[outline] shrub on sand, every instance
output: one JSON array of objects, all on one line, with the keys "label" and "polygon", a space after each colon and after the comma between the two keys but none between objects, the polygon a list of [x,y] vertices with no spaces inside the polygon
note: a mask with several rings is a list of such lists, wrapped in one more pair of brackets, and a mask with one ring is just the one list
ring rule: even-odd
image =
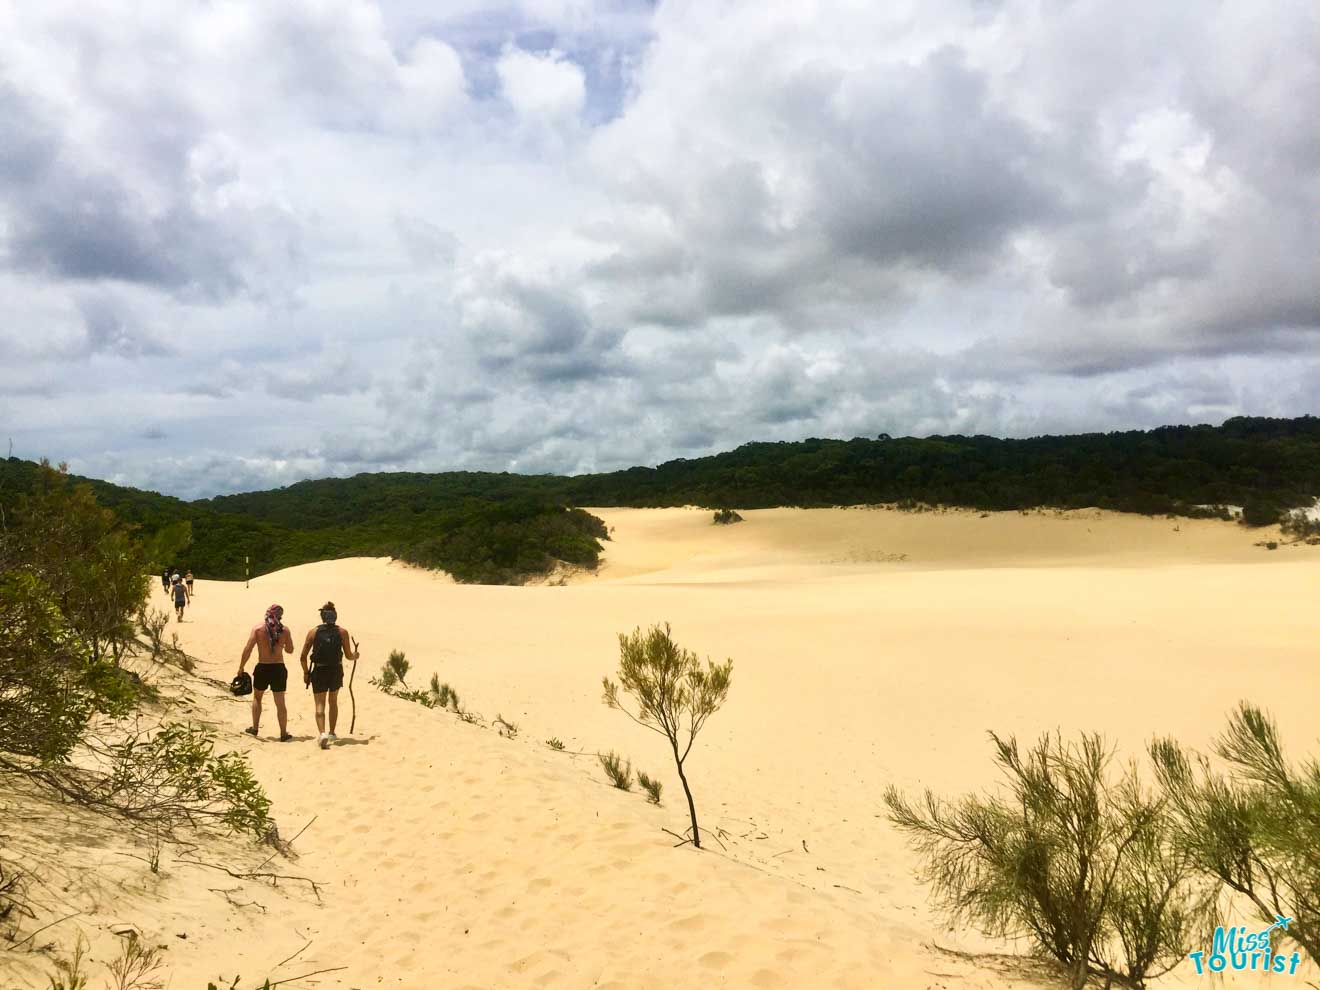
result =
[{"label": "shrub on sand", "polygon": [[626,791],[630,791],[632,786],[632,773],[630,761],[625,760],[612,750],[606,754],[598,754],[598,758],[609,779],[614,787]]},{"label": "shrub on sand", "polygon": [[159,660],[165,648],[163,641],[165,629],[167,628],[170,616],[166,611],[149,607],[144,604],[136,616],[138,632],[146,638],[152,660]]},{"label": "shrub on sand", "polygon": [[1143,791],[1133,765],[1115,782],[1108,772],[1113,756],[1098,735],[1084,735],[1074,744],[1047,735],[1023,754],[1013,738],[1003,739],[991,733],[1009,794],[1003,798],[975,795],[948,802],[927,791],[922,802],[913,805],[891,786],[886,796],[890,820],[909,837],[924,861],[923,876],[950,922],[968,922],[995,938],[1028,938],[1038,952],[1062,964],[1072,987],[1080,990],[1092,977],[1138,989],[1184,960],[1194,940],[1205,936],[1212,915],[1213,894],[1194,872],[1188,858],[1169,841],[1169,822],[1164,803]]},{"label": "shrub on sand", "polygon": [[136,934],[131,934],[121,945],[119,957],[106,965],[111,977],[110,990],[161,990],[164,986],[159,975],[163,962],[159,948],[144,945]]},{"label": "shrub on sand", "polygon": [[[125,715],[136,701],[137,689],[105,653],[97,658],[65,620],[50,588],[39,577],[23,568],[0,575],[0,753],[32,758],[46,765],[64,762],[81,739],[90,718],[96,714]],[[28,764],[8,761],[0,754],[0,769],[21,773]]]},{"label": "shrub on sand", "polygon": [[435,707],[457,711],[459,706],[459,697],[450,684],[439,682],[438,675],[433,674],[430,681],[430,693],[435,702]]},{"label": "shrub on sand", "polygon": [[88,946],[84,936],[79,932],[72,956],[67,959],[57,957],[52,961],[57,973],[48,977],[50,990],[86,990],[88,983],[88,976],[82,965]]},{"label": "shrub on sand", "polygon": [[728,525],[744,521],[743,517],[733,509],[723,508],[715,511],[713,515],[713,523],[717,525]]},{"label": "shrub on sand", "polygon": [[[694,801],[683,767],[696,737],[710,716],[719,709],[727,698],[731,678],[732,660],[717,665],[708,660],[704,669],[695,653],[678,646],[672,638],[669,624],[655,626],[644,635],[639,628],[631,634],[620,634],[619,684],[603,678],[603,701],[609,707],[620,710],[636,723],[664,736],[669,743],[688,805],[694,846],[701,848],[700,835]],[[620,687],[635,700],[637,708],[636,716],[624,706],[619,694]]]},{"label": "shrub on sand", "polygon": [[642,771],[637,771],[637,777],[638,783],[648,795],[648,800],[654,804],[659,805],[661,801],[662,783],[658,780],[651,777]]},{"label": "shrub on sand", "polygon": [[1241,520],[1244,525],[1251,527],[1261,527],[1271,525],[1280,521],[1281,511],[1277,505],[1259,498],[1249,498],[1244,502]]},{"label": "shrub on sand", "polygon": [[402,650],[391,650],[386,663],[381,670],[380,681],[385,688],[393,688],[397,683],[407,687],[406,677],[410,669],[410,664]]},{"label": "shrub on sand", "polygon": [[1174,842],[1202,872],[1214,877],[1257,912],[1268,925],[1281,916],[1293,919],[1282,935],[1296,943],[1315,963],[1320,964],[1320,763],[1313,759],[1295,768],[1283,756],[1276,725],[1262,710],[1243,702],[1230,717],[1228,729],[1215,741],[1214,752],[1227,766],[1227,773],[1216,769],[1205,756],[1187,753],[1174,739],[1157,740],[1150,748],[1157,775],[1171,806],[1170,831]]},{"label": "shrub on sand", "polygon": [[552,737],[546,740],[546,745],[553,750],[558,751],[563,751],[565,748],[565,744],[557,737]]}]

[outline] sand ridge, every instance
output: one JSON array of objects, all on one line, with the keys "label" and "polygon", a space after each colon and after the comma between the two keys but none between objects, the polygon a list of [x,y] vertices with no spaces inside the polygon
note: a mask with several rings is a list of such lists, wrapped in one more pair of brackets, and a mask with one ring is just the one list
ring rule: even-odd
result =
[{"label": "sand ridge", "polygon": [[[912,873],[917,863],[882,816],[885,785],[956,792],[993,785],[985,732],[1100,729],[1129,753],[1165,732],[1202,747],[1241,697],[1257,699],[1275,714],[1294,753],[1314,750],[1309,703],[1320,683],[1312,655],[1317,560],[1305,546],[1270,553],[1251,545],[1260,536],[1228,524],[1096,515],[910,514],[864,510],[765,510],[728,529],[691,510],[595,510],[615,529],[601,572],[562,587],[473,587],[378,558],[314,563],[242,583],[203,582],[179,635],[210,676],[228,681],[247,632],[270,602],[282,603],[298,643],[327,597],[364,648],[355,680],[359,732],[326,753],[315,748],[310,697],[290,682],[292,744],[277,744],[269,706],[259,742],[241,736],[247,706],[219,695],[207,704],[267,785],[286,836],[315,816],[293,869],[324,881],[323,904],[289,889],[247,891],[267,909],[234,908],[225,896],[187,885],[196,931],[170,948],[175,987],[235,971],[277,978],[325,965],[348,969],[316,978],[318,987],[492,987],[985,987],[1049,985],[1030,965],[993,955],[1012,949],[941,925]],[[735,664],[731,698],[698,741],[688,766],[704,827],[722,840],[703,851],[675,847],[662,829],[686,826],[681,794],[661,741],[600,704],[600,677],[615,670],[618,632],[669,620],[680,643]],[[435,672],[489,719],[499,713],[522,728],[513,741],[379,693],[365,682],[393,648],[406,650],[419,686]],[[606,786],[594,758],[551,752],[542,741],[555,735],[576,751],[618,750],[666,783],[662,808]],[[134,923],[165,938],[176,917],[141,905]],[[907,554],[907,560],[834,560],[876,552]],[[1166,985],[1195,985],[1184,967]],[[292,965],[269,969],[305,945]]]}]

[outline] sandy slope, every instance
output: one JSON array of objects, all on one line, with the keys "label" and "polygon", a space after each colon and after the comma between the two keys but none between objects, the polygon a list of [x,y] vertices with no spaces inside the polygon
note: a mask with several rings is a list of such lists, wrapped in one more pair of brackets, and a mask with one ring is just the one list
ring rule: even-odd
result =
[{"label": "sandy slope", "polygon": [[[271,710],[258,743],[239,735],[246,709],[229,698],[207,702],[266,781],[286,836],[316,815],[288,869],[324,881],[323,904],[289,889],[246,888],[236,897],[267,908],[234,908],[195,867],[172,866],[158,905],[135,899],[132,922],[170,946],[175,987],[200,987],[217,973],[286,976],[329,965],[348,969],[316,978],[323,987],[989,987],[1046,985],[1037,974],[986,955],[971,960],[935,949],[1003,950],[937,924],[912,873],[914,861],[881,814],[884,787],[972,790],[992,783],[985,732],[1100,729],[1129,753],[1159,733],[1204,746],[1239,698],[1269,706],[1296,752],[1315,748],[1317,549],[1256,549],[1256,536],[1230,524],[1142,519],[1101,514],[906,514],[866,510],[767,510],[725,529],[697,510],[596,510],[615,530],[603,568],[564,587],[470,588],[383,560],[348,560],[301,566],[242,585],[202,582],[180,638],[214,676],[229,679],[248,628],[276,600],[300,639],[327,597],[365,650],[356,681],[358,733],[327,753],[314,747],[310,696],[291,689],[293,744],[274,743]],[[615,670],[618,632],[668,620],[681,644],[735,663],[731,700],[699,740],[689,767],[703,824],[723,839],[705,852],[674,848],[661,827],[685,827],[681,792],[660,740],[600,705],[600,677]],[[516,740],[381,695],[365,682],[392,648],[405,649],[420,685],[435,671],[475,710],[519,723]],[[606,787],[593,758],[551,752],[542,742],[553,735],[580,752],[616,748],[667,784],[663,808]],[[1196,985],[1186,968],[1170,983]],[[311,939],[294,961],[272,968]]]}]

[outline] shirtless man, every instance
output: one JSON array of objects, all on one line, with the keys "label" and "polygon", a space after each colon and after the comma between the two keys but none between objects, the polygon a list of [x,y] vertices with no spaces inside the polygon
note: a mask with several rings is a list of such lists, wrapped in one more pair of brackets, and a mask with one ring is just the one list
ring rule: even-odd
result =
[{"label": "shirtless man", "polygon": [[[337,718],[337,695],[343,684],[342,659],[358,660],[357,645],[346,629],[337,625],[337,613],[333,602],[327,602],[320,609],[321,625],[309,631],[304,642],[300,658],[306,686],[311,684],[314,696],[316,722],[319,734],[318,743],[323,750],[338,739],[335,733]],[[327,732],[326,715],[327,701],[329,711]],[[308,666],[309,653],[312,658],[312,668]]]},{"label": "shirtless man", "polygon": [[244,731],[254,737],[258,735],[264,693],[268,688],[272,691],[277,714],[281,742],[294,738],[287,732],[287,714],[285,701],[288,673],[282,654],[293,652],[294,646],[291,631],[282,624],[283,607],[275,603],[268,609],[263,623],[255,626],[251,631],[241,656],[238,673],[242,674],[254,648],[258,651],[258,660],[253,673],[252,725]]}]

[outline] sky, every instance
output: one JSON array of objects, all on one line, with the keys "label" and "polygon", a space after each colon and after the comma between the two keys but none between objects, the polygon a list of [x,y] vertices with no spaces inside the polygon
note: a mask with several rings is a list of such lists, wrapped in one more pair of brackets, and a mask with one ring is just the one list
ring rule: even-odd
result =
[{"label": "sky", "polygon": [[196,0],[0,0],[0,438],[17,456],[67,461],[75,472],[191,498],[371,471],[466,469],[579,473],[709,454],[755,440],[964,433],[1017,437],[1320,412],[1320,4],[1310,1],[1050,0],[681,0]]}]

